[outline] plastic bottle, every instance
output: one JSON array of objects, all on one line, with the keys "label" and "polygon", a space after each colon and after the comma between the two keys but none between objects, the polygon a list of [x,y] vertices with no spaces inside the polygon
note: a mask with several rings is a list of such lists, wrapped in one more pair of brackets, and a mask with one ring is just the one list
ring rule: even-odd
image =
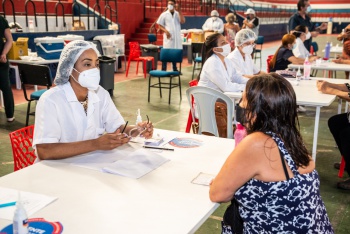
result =
[{"label": "plastic bottle", "polygon": [[304,79],[306,80],[310,79],[311,67],[311,65],[308,59],[308,58],[307,56],[304,62]]},{"label": "plastic bottle", "polygon": [[296,80],[299,81],[300,81],[300,80],[302,77],[301,70],[300,72],[300,67],[299,65],[298,70],[296,74]]},{"label": "plastic bottle", "polygon": [[29,233],[28,230],[28,223],[27,214],[25,210],[21,201],[20,194],[19,192],[18,194],[18,200],[16,203],[16,209],[14,213],[13,224],[13,234],[25,234]]},{"label": "plastic bottle", "polygon": [[242,124],[238,123],[237,122],[236,127],[237,127],[234,133],[235,144],[235,148],[247,134],[245,127]]},{"label": "plastic bottle", "polygon": [[34,28],[34,24],[32,19],[31,18],[28,22],[29,33],[30,32],[34,32],[35,31]]},{"label": "plastic bottle", "polygon": [[330,55],[331,44],[328,42],[327,41],[325,48],[325,52],[324,59],[327,60],[329,59]]},{"label": "plastic bottle", "polygon": [[138,123],[142,122],[142,118],[140,113],[140,109],[138,109],[137,112],[136,127],[138,124]]}]

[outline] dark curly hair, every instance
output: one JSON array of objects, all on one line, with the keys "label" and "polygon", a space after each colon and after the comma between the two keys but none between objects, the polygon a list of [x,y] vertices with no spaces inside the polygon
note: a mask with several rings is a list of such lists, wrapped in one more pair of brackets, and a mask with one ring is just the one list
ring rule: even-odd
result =
[{"label": "dark curly hair", "polygon": [[309,153],[304,144],[301,135],[299,131],[300,127],[297,112],[296,96],[293,88],[289,81],[285,79],[281,76],[275,73],[271,73],[269,74],[259,75],[252,78],[247,82],[245,91],[246,95],[247,104],[245,112],[246,124],[248,134],[255,132],[266,132],[270,131],[276,133],[283,141],[287,149],[294,161],[297,167],[309,165],[310,159]]}]

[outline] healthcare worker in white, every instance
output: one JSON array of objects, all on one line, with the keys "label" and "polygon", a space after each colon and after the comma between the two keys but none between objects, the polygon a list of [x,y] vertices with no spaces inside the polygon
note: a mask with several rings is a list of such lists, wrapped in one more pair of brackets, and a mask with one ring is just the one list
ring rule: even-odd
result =
[{"label": "healthcare worker in white", "polygon": [[263,74],[264,72],[260,71],[256,66],[253,61],[251,55],[255,46],[256,35],[252,30],[248,29],[242,29],[236,34],[235,41],[236,48],[226,57],[231,60],[236,71],[246,77],[251,79],[255,75]]},{"label": "healthcare worker in white", "polygon": [[294,30],[291,31],[291,35],[292,33],[296,38],[296,45],[294,49],[292,51],[295,57],[304,59],[307,57],[309,57],[309,61],[313,61],[320,57],[314,56],[310,56],[310,54],[308,50],[306,48],[304,44],[304,41],[308,40],[311,38],[311,34],[306,26],[301,25],[297,25]]},{"label": "healthcare worker in white", "polygon": [[211,13],[211,17],[206,20],[202,27],[202,29],[206,32],[217,32],[222,34],[224,31],[224,25],[223,20],[219,18],[219,14],[217,10],[212,10]]},{"label": "healthcare worker in white", "polygon": [[[163,48],[181,49],[183,48],[182,44],[181,31],[181,24],[185,23],[185,18],[182,14],[180,8],[176,3],[175,0],[169,0],[168,3],[167,10],[162,13],[159,17],[156,23],[157,23],[160,29],[164,32],[163,35]],[[162,62],[162,70],[166,70],[166,63]],[[173,70],[177,72],[176,64],[177,63],[173,63]]]},{"label": "healthcare worker in white", "polygon": [[203,64],[199,77],[198,86],[202,86],[211,88],[221,92],[234,92],[243,91],[248,80],[248,78],[243,77],[241,74],[237,73],[232,63],[226,56],[231,52],[231,48],[223,35],[219,33],[214,33],[207,37],[204,43]]},{"label": "healthcare worker in white", "polygon": [[98,53],[95,45],[87,41],[75,40],[66,45],[61,54],[55,80],[56,86],[48,90],[43,94],[38,102],[36,109],[36,113],[33,146],[39,159],[62,159],[98,150],[110,150],[129,142],[130,136],[126,134],[131,132],[136,135],[140,133],[147,138],[152,137],[153,131],[152,123],[143,122],[138,124],[140,130],[134,132],[135,126],[128,125],[122,134],[125,125],[125,121],[116,108],[108,92],[103,87],[99,86],[100,76]]}]

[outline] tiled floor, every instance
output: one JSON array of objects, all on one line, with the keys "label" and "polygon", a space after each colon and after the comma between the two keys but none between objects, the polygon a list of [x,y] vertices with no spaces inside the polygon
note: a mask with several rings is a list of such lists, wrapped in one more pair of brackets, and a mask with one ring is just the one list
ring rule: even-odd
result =
[{"label": "tiled floor", "polygon": [[[139,107],[143,116],[147,114],[157,128],[181,131],[185,131],[189,108],[185,92],[192,75],[192,66],[185,60],[183,61],[182,90],[182,101],[178,89],[173,89],[172,94],[172,100],[169,106],[166,91],[163,93],[164,97],[160,99],[158,90],[151,90],[151,103],[147,102],[147,92],[148,78],[144,79],[142,73],[135,75],[135,62],[132,62],[129,73],[129,77],[125,78],[124,66],[119,73],[115,73],[115,86],[113,100],[118,109],[126,120],[132,121],[136,120],[136,111]],[[333,162],[340,160],[339,153],[329,132],[327,125],[328,118],[336,113],[336,102],[329,107],[321,109],[321,115],[319,133],[317,156],[317,163],[316,167],[319,173],[321,181],[321,194],[326,205],[328,213],[336,233],[345,234],[350,233],[350,229],[349,225],[350,221],[350,195],[348,191],[339,190],[334,186],[339,179],[337,176],[337,171],[332,168]],[[3,108],[0,112],[0,176],[4,175],[13,171],[12,156],[11,148],[8,137],[8,133],[24,126],[26,105],[24,100],[22,91],[13,90],[16,102],[16,121],[9,125],[5,120]],[[299,115],[301,130],[304,140],[309,150],[311,150],[314,122],[315,108],[307,108],[307,112]],[[202,226],[196,233],[203,234],[220,233],[220,220],[227,204],[223,204]],[[266,57],[274,53],[281,42],[272,42],[263,44],[262,63],[262,70],[266,71]],[[330,41],[336,44],[335,36],[322,36],[317,39],[320,48],[324,48],[325,42]],[[340,77],[344,77],[344,74],[336,74]],[[29,123],[33,123],[33,118],[31,118]],[[346,174],[344,178],[349,178]]]}]

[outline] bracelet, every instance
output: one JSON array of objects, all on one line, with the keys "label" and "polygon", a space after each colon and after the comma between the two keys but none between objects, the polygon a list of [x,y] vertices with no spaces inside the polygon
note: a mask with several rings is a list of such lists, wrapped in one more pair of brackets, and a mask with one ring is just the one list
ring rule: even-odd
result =
[{"label": "bracelet", "polygon": [[346,86],[349,91],[350,91],[350,87],[349,83],[345,83]]}]

